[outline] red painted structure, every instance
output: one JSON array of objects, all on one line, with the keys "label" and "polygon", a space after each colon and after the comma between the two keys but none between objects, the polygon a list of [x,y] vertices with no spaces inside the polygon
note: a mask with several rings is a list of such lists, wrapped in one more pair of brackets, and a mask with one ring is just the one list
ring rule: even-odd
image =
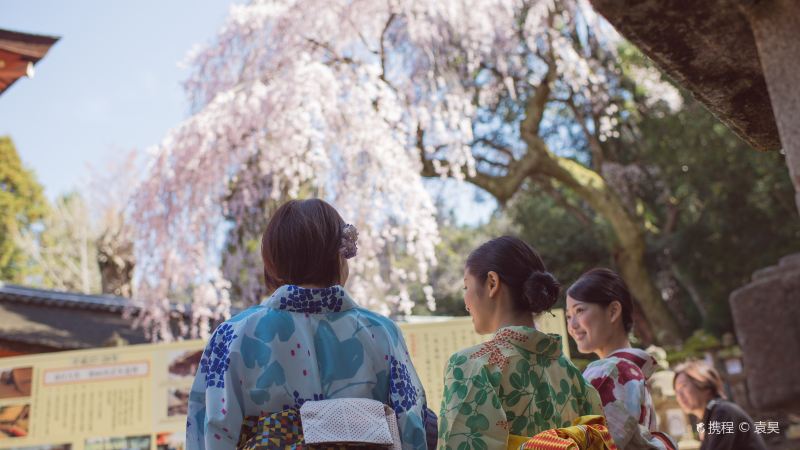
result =
[{"label": "red painted structure", "polygon": [[52,46],[58,41],[60,37],[30,34],[0,29],[0,95],[17,80],[24,76],[33,77],[33,65],[43,58]]}]

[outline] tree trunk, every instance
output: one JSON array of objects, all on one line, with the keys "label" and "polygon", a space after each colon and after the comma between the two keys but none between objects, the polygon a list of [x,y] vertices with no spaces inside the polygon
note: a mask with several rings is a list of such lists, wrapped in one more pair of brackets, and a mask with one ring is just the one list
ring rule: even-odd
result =
[{"label": "tree trunk", "polygon": [[616,263],[632,294],[641,307],[644,314],[652,326],[657,342],[664,344],[676,344],[680,342],[681,332],[673,316],[659,295],[645,264],[645,253],[646,247],[643,228],[640,222],[631,216],[616,194],[598,173],[570,159],[558,157],[549,152],[541,140],[529,142],[529,149],[540,152],[540,162],[537,166],[537,172],[543,173],[552,177],[574,191],[610,224],[616,238],[615,247]]},{"label": "tree trunk", "polygon": [[106,230],[97,241],[97,261],[100,271],[102,293],[131,298],[133,293],[132,277],[135,264],[133,250],[133,244],[118,231]]},{"label": "tree trunk", "polygon": [[[465,177],[467,181],[487,191],[502,205],[509,200],[528,178],[539,175],[551,178],[572,190],[592,207],[595,212],[610,223],[616,241],[610,245],[621,274],[650,325],[642,323],[639,329],[643,340],[654,334],[657,342],[661,344],[677,344],[681,342],[681,331],[669,309],[659,295],[645,264],[645,241],[643,224],[629,213],[617,195],[599,174],[575,161],[554,155],[538,135],[537,125],[543,108],[530,107],[521,128],[521,133],[528,148],[527,153],[509,165],[507,174],[500,176],[491,176],[479,172]],[[421,132],[417,134],[421,158],[423,176],[439,176],[423,150]],[[544,100],[538,99],[543,106]],[[532,106],[537,101],[531,101]]]},{"label": "tree trunk", "polygon": [[702,318],[703,323],[707,323],[708,319],[708,315],[701,295],[692,281],[688,276],[684,276],[683,272],[670,260],[670,270],[675,278],[683,287],[687,292]]}]

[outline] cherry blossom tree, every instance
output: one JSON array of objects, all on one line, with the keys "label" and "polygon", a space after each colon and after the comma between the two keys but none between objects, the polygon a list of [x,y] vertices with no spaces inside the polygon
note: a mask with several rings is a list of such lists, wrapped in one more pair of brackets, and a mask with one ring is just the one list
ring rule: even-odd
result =
[{"label": "cherry blossom tree", "polygon": [[[405,287],[408,281],[425,280],[438,238],[433,204],[420,176],[457,178],[477,185],[505,204],[524,183],[541,183],[573,191],[611,224],[618,264],[651,323],[665,341],[673,341],[679,332],[654,287],[644,263],[644,222],[624,193],[635,188],[637,167],[615,160],[611,142],[628,132],[625,106],[635,95],[651,103],[675,103],[681,98],[654,72],[634,67],[638,84],[616,62],[617,35],[599,20],[584,0],[324,0],[280,1],[257,0],[233,7],[225,24],[210,44],[195,49],[187,60],[193,70],[185,85],[193,113],[155,148],[147,176],[137,192],[135,208],[137,266],[140,270],[137,297],[148,303],[140,322],[148,324],[155,339],[171,339],[168,298],[172,292],[191,289],[193,320],[185,333],[202,336],[210,319],[226,316],[230,301],[227,282],[216,268],[215,241],[226,216],[234,221],[273,202],[310,194],[330,200],[360,231],[360,254],[353,261],[351,291],[366,306],[388,313],[407,313],[413,304]],[[409,255],[416,263],[410,268],[394,263]]]}]

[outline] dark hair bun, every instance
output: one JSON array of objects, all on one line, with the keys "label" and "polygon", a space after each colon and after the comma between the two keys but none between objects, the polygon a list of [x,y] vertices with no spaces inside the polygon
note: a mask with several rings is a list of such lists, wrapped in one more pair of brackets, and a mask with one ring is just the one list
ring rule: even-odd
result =
[{"label": "dark hair bun", "polygon": [[523,296],[532,312],[537,314],[550,309],[557,301],[560,290],[560,284],[552,274],[548,272],[538,271],[533,271],[524,282],[523,289]]},{"label": "dark hair bun", "polygon": [[481,245],[470,254],[466,262],[466,269],[481,283],[485,283],[489,272],[495,272],[503,283],[508,286],[512,299],[514,312],[526,312],[539,313],[550,309],[558,298],[560,286],[554,276],[548,272],[538,253],[529,245],[518,238],[510,236],[503,236],[491,240]]}]

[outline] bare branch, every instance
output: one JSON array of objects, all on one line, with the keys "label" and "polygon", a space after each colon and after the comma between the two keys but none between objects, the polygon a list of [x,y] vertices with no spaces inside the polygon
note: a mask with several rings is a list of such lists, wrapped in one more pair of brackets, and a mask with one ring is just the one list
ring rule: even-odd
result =
[{"label": "bare branch", "polygon": [[[604,160],[604,156],[603,149],[596,134],[591,132],[588,127],[586,117],[581,109],[577,106],[573,100],[574,96],[570,95],[570,101],[566,102],[572,111],[583,132],[586,139],[589,145],[592,156],[592,167],[597,170],[601,167]],[[595,130],[596,132],[597,124],[595,120]]]},{"label": "bare branch", "polygon": [[389,16],[385,25],[381,33],[380,40],[380,50],[381,72],[380,79],[383,81],[394,90],[396,90],[386,77],[386,57],[385,38],[388,31],[392,23],[398,15],[396,13],[392,12]]},{"label": "bare branch", "polygon": [[355,60],[349,57],[344,57],[340,56],[337,52],[328,45],[324,43],[318,41],[312,38],[306,38],[306,42],[307,41],[316,47],[321,48],[328,52],[331,57],[331,62],[338,62],[348,64],[355,64]]},{"label": "bare branch", "polygon": [[496,161],[490,159],[482,156],[474,156],[474,159],[479,162],[484,163],[494,168],[501,169],[505,173],[508,171],[509,165]]},{"label": "bare branch", "polygon": [[[465,180],[481,188],[489,193],[501,204],[507,202],[520,187],[527,178],[538,170],[538,164],[541,159],[542,152],[547,152],[543,142],[537,138],[533,142],[535,148],[527,152],[521,159],[516,161],[508,167],[505,175],[499,176],[493,176],[478,172],[473,175],[465,173]],[[421,126],[417,126],[416,145],[419,152],[422,165],[421,176],[426,177],[437,177],[441,175],[435,171],[433,160],[429,159],[424,144],[424,131]]]},{"label": "bare branch", "polygon": [[551,179],[538,176],[533,178],[544,192],[577,219],[586,227],[591,227],[592,221],[580,208],[569,201],[560,190],[556,189]]},{"label": "bare branch", "polygon": [[487,145],[493,149],[498,151],[505,155],[512,161],[515,159],[514,155],[511,149],[485,137],[480,138],[476,139],[472,142],[471,146],[479,144]]},{"label": "bare branch", "polygon": [[[531,141],[538,136],[541,121],[552,90],[551,84],[555,79],[557,74],[556,65],[556,59],[553,50],[552,41],[548,33],[549,48],[548,52],[550,57],[547,61],[548,69],[539,86],[536,90],[533,96],[529,99],[525,108],[525,118],[520,125],[520,134],[526,142]],[[552,15],[547,21],[552,22]]]},{"label": "bare branch", "polygon": [[353,22],[352,18],[348,16],[346,20],[347,20],[355,31],[359,38],[359,39],[368,51],[373,54],[378,55],[380,51],[376,50],[373,50],[370,46],[369,42],[360,30],[357,25]]}]

